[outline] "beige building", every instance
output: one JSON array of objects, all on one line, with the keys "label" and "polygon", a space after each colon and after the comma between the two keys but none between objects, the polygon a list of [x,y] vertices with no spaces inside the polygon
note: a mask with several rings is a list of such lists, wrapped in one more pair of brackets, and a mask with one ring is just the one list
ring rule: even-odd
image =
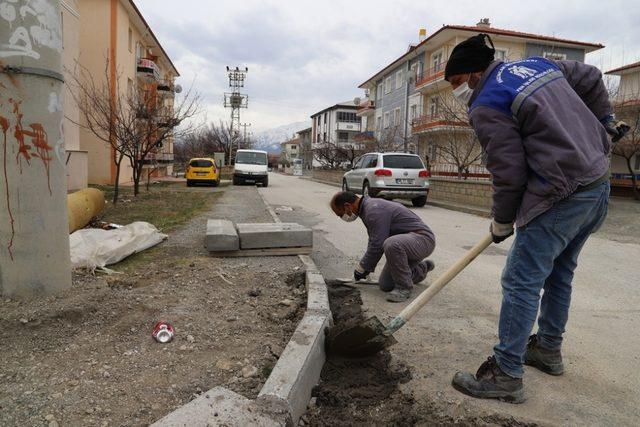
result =
[{"label": "beige building", "polygon": [[[106,82],[105,69],[111,80],[117,82],[117,89],[110,92],[113,98],[133,93],[145,93],[146,99],[171,107],[175,93],[174,79],[180,75],[144,18],[132,0],[65,0],[61,2],[63,7],[64,55],[66,73],[79,72],[76,62],[92,76],[96,84],[100,85]],[[65,110],[68,118],[65,125],[69,189],[85,187],[87,182],[93,184],[113,184],[115,177],[114,150],[86,129],[73,124],[80,116],[71,96],[67,92]],[[173,173],[173,141],[167,141],[145,159],[145,167],[154,176],[163,176]],[[119,182],[124,183],[132,180],[132,169],[124,160]]]},{"label": "beige building", "polygon": [[[636,62],[606,72],[607,75],[614,75],[620,77],[616,95],[614,96],[613,101],[615,112],[618,118],[626,121],[632,128],[630,135],[621,141],[640,147],[640,142],[638,139],[638,133],[640,125],[640,62]],[[612,182],[614,194],[626,195],[630,194],[631,184],[631,175],[629,169],[630,166],[639,181],[640,179],[640,153],[636,152],[634,156],[629,157],[629,164],[627,164],[627,159],[616,155],[612,156]],[[629,145],[625,155],[631,154],[635,151]]]},{"label": "beige building", "polygon": [[[456,163],[451,156],[468,156],[477,160],[469,168],[469,173],[482,177],[488,176],[486,170],[480,165],[479,147],[469,126],[466,112],[452,97],[450,84],[444,80],[444,69],[449,56],[456,45],[470,37],[482,32],[490,35],[496,48],[496,59],[512,61],[534,56],[556,59],[569,59],[583,61],[587,53],[603,48],[602,45],[501,29],[493,28],[488,19],[483,19],[475,26],[445,25],[429,36],[421,29],[419,42],[410,46],[407,52],[359,86],[367,93],[357,112],[363,120],[363,130],[374,135],[379,140],[389,139],[389,134],[397,141],[396,146],[420,154],[430,165],[432,175],[451,176],[458,174]],[[467,153],[469,144],[473,144],[471,152]]]}]

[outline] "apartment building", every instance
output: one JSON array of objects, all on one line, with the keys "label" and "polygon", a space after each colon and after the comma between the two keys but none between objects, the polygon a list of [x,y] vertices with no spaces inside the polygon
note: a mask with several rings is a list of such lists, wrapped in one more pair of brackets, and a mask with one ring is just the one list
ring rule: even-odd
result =
[{"label": "apartment building", "polygon": [[283,161],[283,160],[289,163],[293,163],[293,160],[300,157],[300,141],[297,137],[290,140],[281,143],[280,160]]},{"label": "apartment building", "polygon": [[[136,92],[149,102],[155,102],[170,108],[177,88],[173,82],[179,74],[176,68],[140,12],[132,0],[77,0],[79,29],[79,64],[93,76],[98,86],[106,81],[105,68],[108,64],[107,74],[112,81],[117,80],[119,93],[111,92],[112,97],[126,96]],[[94,184],[113,184],[115,177],[114,150],[96,137],[88,129],[80,128],[79,133],[79,151],[86,154],[86,162],[88,173],[88,182]],[[167,141],[144,159],[146,168],[154,176],[171,175],[173,167],[173,141]],[[119,180],[124,183],[132,180],[132,170],[128,163],[124,161]],[[76,154],[71,152],[71,159]]]},{"label": "apartment building", "polygon": [[[621,119],[626,121],[632,128],[631,135],[624,139],[623,142],[629,142],[629,138],[634,138],[637,140],[632,142],[640,145],[640,141],[637,141],[640,128],[640,62],[636,62],[606,72],[607,75],[619,76],[620,78],[616,95],[613,98],[613,103],[616,115]],[[639,181],[640,179],[640,153],[636,153],[634,156],[629,158],[629,166],[626,159],[616,155],[612,156],[611,162],[613,194],[630,195],[631,183],[631,175],[629,168],[630,166]],[[626,150],[628,154],[632,154],[632,151]]]},{"label": "apartment building", "polygon": [[[446,148],[473,139],[473,130],[469,127],[466,111],[453,100],[450,86],[444,79],[444,67],[453,48],[462,41],[481,32],[490,34],[496,48],[496,59],[512,61],[534,56],[541,56],[553,59],[569,59],[583,61],[587,53],[603,48],[602,44],[597,44],[494,28],[488,19],[483,19],[474,26],[446,25],[427,37],[422,29],[418,43],[409,47],[408,51],[360,85],[367,97],[358,110],[358,115],[367,119],[366,130],[372,132],[377,139],[394,139],[400,147],[419,154],[428,161],[434,175],[456,175],[458,172],[450,153]],[[487,175],[478,157],[470,168],[472,174]]]},{"label": "apartment building", "polygon": [[356,143],[354,137],[361,132],[361,118],[355,114],[359,106],[352,101],[339,103],[324,109],[312,115],[312,147],[325,143],[347,145]]},{"label": "apartment building", "polygon": [[312,165],[313,161],[313,154],[311,142],[312,138],[312,126],[304,129],[297,132],[297,137],[299,141],[300,155],[303,161],[303,169],[310,169]]}]

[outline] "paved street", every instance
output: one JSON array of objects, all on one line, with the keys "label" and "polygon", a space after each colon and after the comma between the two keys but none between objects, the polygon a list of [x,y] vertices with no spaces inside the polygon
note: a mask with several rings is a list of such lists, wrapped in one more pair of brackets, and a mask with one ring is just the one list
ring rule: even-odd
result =
[{"label": "paved street", "polygon": [[[530,368],[526,368],[525,383],[528,401],[521,405],[468,399],[451,388],[450,379],[457,369],[475,370],[489,354],[497,338],[497,323],[501,293],[499,279],[510,242],[492,246],[480,256],[409,323],[397,335],[399,343],[391,349],[392,356],[412,366],[413,379],[401,387],[419,399],[425,398],[450,403],[452,413],[467,408],[484,412],[507,414],[546,424],[581,425],[637,425],[640,418],[640,341],[637,329],[640,318],[640,301],[638,265],[640,245],[610,240],[597,233],[585,246],[575,278],[572,308],[563,351],[567,373],[561,377],[551,377]],[[271,174],[269,188],[259,190],[284,221],[293,221],[313,226],[315,251],[313,256],[326,278],[351,276],[354,265],[362,254],[367,240],[366,231],[360,220],[349,225],[335,217],[328,205],[331,196],[338,188],[295,177]],[[441,273],[488,232],[488,219],[462,213],[428,206],[414,209],[437,234],[437,246],[433,258],[437,267],[425,284]],[[362,286],[364,308],[369,315],[376,315],[385,320],[396,314],[403,306],[387,303],[378,289]],[[629,221],[640,221],[634,215]],[[426,289],[422,284],[416,290]]]}]

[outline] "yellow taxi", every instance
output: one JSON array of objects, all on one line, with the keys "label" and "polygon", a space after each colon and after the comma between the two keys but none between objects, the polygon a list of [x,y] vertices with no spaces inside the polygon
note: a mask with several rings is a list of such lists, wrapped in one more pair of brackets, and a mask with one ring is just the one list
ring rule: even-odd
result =
[{"label": "yellow taxi", "polygon": [[208,183],[213,185],[214,187],[219,185],[220,181],[220,169],[216,166],[214,158],[194,158],[189,161],[186,170],[185,177],[187,181],[187,186],[190,187],[198,183]]}]

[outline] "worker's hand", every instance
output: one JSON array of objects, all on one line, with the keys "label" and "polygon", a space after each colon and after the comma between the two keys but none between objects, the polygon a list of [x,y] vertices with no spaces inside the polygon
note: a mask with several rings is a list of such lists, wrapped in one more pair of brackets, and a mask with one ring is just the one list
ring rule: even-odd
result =
[{"label": "worker's hand", "polygon": [[359,281],[364,280],[367,278],[370,273],[363,268],[359,263],[354,270],[354,277],[355,281]]},{"label": "worker's hand", "polygon": [[631,129],[629,125],[623,121],[615,119],[614,115],[609,115],[602,119],[601,121],[605,128],[607,132],[611,137],[612,142],[615,143],[624,137],[629,131]]},{"label": "worker's hand", "polygon": [[505,240],[509,237],[514,234],[513,223],[502,223],[498,222],[494,219],[490,226],[490,231],[492,235],[494,243],[499,243]]}]

